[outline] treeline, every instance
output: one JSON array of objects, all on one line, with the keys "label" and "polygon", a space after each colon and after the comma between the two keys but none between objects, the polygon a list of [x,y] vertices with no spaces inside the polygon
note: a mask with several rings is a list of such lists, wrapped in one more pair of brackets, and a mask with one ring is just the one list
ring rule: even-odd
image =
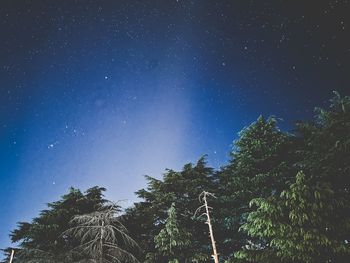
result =
[{"label": "treeline", "polygon": [[[211,247],[208,230],[203,217],[194,216],[194,212],[201,205],[197,198],[204,190],[215,194],[216,198],[209,198],[215,238],[221,262],[318,262],[348,262],[350,253],[350,97],[342,97],[336,92],[328,109],[317,108],[314,122],[298,122],[290,133],[279,130],[275,117],[266,118],[260,117],[253,123],[242,130],[234,144],[229,163],[218,170],[208,167],[204,156],[194,164],[186,164],[181,171],[166,170],[161,180],[147,176],[147,187],[136,192],[137,197],[141,200],[121,213],[120,208],[103,199],[104,188],[94,187],[84,193],[73,188],[57,202],[48,204],[48,209],[43,211],[29,223],[21,221],[11,235],[11,239],[16,245],[14,262],[125,262],[138,261],[148,263],[212,262]],[[12,248],[6,248],[5,252],[8,256]]]}]

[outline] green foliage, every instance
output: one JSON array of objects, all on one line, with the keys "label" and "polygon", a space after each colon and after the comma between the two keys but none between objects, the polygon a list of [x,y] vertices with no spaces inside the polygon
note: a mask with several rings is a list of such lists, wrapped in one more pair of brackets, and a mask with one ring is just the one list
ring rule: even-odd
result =
[{"label": "green foliage", "polygon": [[315,185],[311,185],[306,180],[303,172],[299,172],[296,177],[296,182],[290,186],[288,190],[282,192],[280,197],[272,196],[266,199],[259,198],[251,200],[251,205],[257,206],[257,210],[249,214],[248,221],[241,229],[245,231],[252,237],[257,237],[269,240],[264,246],[254,243],[247,245],[245,249],[235,254],[238,259],[244,259],[250,262],[330,262],[339,262],[340,257],[344,259],[350,255],[350,249],[345,239],[341,237],[342,222],[337,221],[337,214],[335,213],[343,204],[336,200],[334,192],[329,184],[323,183],[318,183]]},{"label": "green foliage", "polygon": [[132,237],[137,240],[143,250],[148,252],[148,262],[169,262],[162,255],[156,246],[154,238],[165,226],[169,208],[174,202],[177,212],[177,220],[182,227],[191,235],[191,242],[187,248],[187,253],[200,262],[207,262],[208,256],[204,255],[210,255],[210,248],[207,236],[207,230],[200,219],[194,219],[193,215],[199,204],[198,199],[199,194],[205,190],[211,190],[215,188],[215,184],[213,174],[213,169],[207,166],[204,156],[195,165],[191,164],[186,164],[181,171],[167,170],[163,177],[163,181],[147,176],[148,188],[138,191],[137,196],[144,200],[135,204],[133,208],[128,209],[122,219],[123,224],[129,229]]},{"label": "green foliage", "polygon": [[231,153],[232,159],[231,163],[220,171],[218,175],[220,180],[220,193],[218,196],[217,212],[214,216],[214,221],[221,227],[216,234],[218,240],[222,240],[220,252],[222,254],[221,258],[227,257],[247,242],[247,238],[246,234],[238,231],[239,227],[246,222],[247,215],[251,210],[248,203],[254,198],[271,196],[280,193],[285,187],[292,176],[293,169],[290,164],[295,158],[292,151],[292,137],[288,134],[283,132],[278,129],[276,119],[272,118],[266,119],[261,116],[256,121],[239,133],[240,137],[234,143],[234,151]]},{"label": "green foliage", "polygon": [[158,235],[155,236],[155,246],[158,251],[164,256],[168,258],[168,262],[171,263],[181,262],[185,262],[187,258],[186,251],[191,242],[190,239],[191,235],[187,231],[183,229],[178,220],[176,214],[175,203],[173,203],[168,211],[168,217],[165,224],[164,228],[160,231]]},{"label": "green foliage", "polygon": [[[306,175],[299,173],[295,182],[288,190],[283,192],[280,197],[272,196],[251,201],[259,208],[248,215],[248,222],[241,228],[254,239],[247,241],[245,249],[235,254],[236,258],[251,262],[259,262],[263,261],[272,262],[345,262],[349,257],[350,249],[349,245],[350,235],[350,196],[349,192],[350,174],[350,116],[349,111],[350,97],[341,97],[337,94],[331,101],[330,110],[317,109],[316,121],[312,123],[301,123],[297,124],[298,132],[298,140],[296,152],[299,160],[294,165],[300,169],[304,169]],[[264,240],[264,242],[256,242],[256,240]]]},{"label": "green foliage", "polygon": [[335,189],[341,194],[349,194],[350,184],[349,174],[350,172],[350,97],[340,97],[338,93],[334,93],[337,95],[331,99],[330,110],[316,108],[317,114],[315,123],[298,123],[298,128],[299,136],[303,138],[303,143],[299,151],[301,162],[298,163],[300,169],[307,171],[316,180],[321,180],[330,182]]},{"label": "green foliage", "polygon": [[[17,228],[11,234],[11,241],[18,244],[15,255],[14,262],[72,262],[79,259],[80,255],[71,251],[78,243],[77,239],[64,237],[60,235],[70,227],[69,223],[73,216],[92,212],[105,203],[103,196],[104,188],[98,187],[94,187],[89,189],[84,193],[77,189],[71,188],[68,194],[62,196],[61,200],[48,204],[48,209],[44,210],[36,217],[30,223],[26,222],[19,222]],[[8,256],[10,247],[6,251]]]},{"label": "green foliage", "polygon": [[[350,254],[350,97],[341,97],[336,91],[328,109],[316,108],[315,122],[299,122],[294,135],[279,130],[276,119],[259,117],[255,122],[241,131],[235,141],[229,164],[216,171],[207,166],[205,157],[200,158],[196,164],[186,164],[181,171],[167,170],[161,179],[146,176],[147,188],[135,192],[140,201],[128,208],[119,218],[105,212],[110,208],[102,196],[104,188],[94,187],[83,193],[74,188],[59,201],[48,204],[48,209],[43,211],[31,222],[20,222],[11,235],[12,241],[18,245],[14,262],[91,262],[135,260],[134,255],[144,263],[209,262],[211,251],[207,230],[202,219],[192,217],[199,205],[198,196],[204,191],[214,192],[217,197],[211,204],[213,208],[211,216],[221,260],[227,262],[306,263],[347,262]],[[141,246],[142,252],[135,246],[128,248],[131,243],[119,241],[124,240],[134,240]],[[73,216],[77,227],[67,235]],[[9,255],[11,247],[4,250]],[[102,244],[113,245],[108,248]]]}]

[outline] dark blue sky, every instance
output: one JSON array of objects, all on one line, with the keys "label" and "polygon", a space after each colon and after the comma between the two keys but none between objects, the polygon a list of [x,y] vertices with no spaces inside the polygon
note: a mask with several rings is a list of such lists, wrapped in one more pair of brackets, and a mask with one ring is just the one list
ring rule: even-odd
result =
[{"label": "dark blue sky", "polygon": [[261,115],[275,115],[283,119],[279,126],[289,130],[295,120],[312,118],[314,106],[323,106],[335,90],[349,94],[349,1],[217,1],[106,1],[22,1],[1,1],[0,12],[1,47],[0,52],[0,247],[8,245],[8,234],[17,221],[28,220],[44,208],[45,203],[55,200],[72,186],[84,189],[94,185],[104,186],[108,189],[107,198],[128,200],[126,206],[135,198],[133,192],[145,186],[143,174],[160,177],[165,168],[179,169],[186,162],[195,161],[203,154],[208,154],[209,163],[215,167],[226,164],[231,144],[241,129]]}]

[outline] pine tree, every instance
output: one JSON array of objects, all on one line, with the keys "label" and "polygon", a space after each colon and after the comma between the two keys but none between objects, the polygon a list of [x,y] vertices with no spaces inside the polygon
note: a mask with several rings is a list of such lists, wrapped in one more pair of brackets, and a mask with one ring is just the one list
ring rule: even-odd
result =
[{"label": "pine tree", "polygon": [[238,231],[241,225],[245,223],[250,210],[249,203],[253,198],[266,197],[279,194],[293,177],[293,169],[291,164],[294,162],[292,136],[279,130],[276,119],[271,117],[266,119],[261,116],[256,121],[241,131],[238,139],[234,143],[234,150],[232,153],[232,159],[230,164],[222,169],[218,174],[220,191],[215,208],[217,212],[213,221],[217,220],[216,225],[221,226],[217,232],[217,239],[222,241],[220,248],[221,258],[228,258],[235,251],[239,250],[247,241],[247,237],[245,233]]},{"label": "pine tree", "polygon": [[74,216],[71,221],[72,227],[62,234],[66,237],[72,237],[79,240],[79,245],[74,249],[82,255],[85,261],[99,263],[124,262],[138,262],[135,256],[124,248],[137,247],[136,243],[128,234],[128,232],[124,225],[118,220],[117,215],[120,211],[118,205],[111,203],[107,205],[102,206],[97,211],[87,214]]},{"label": "pine tree", "polygon": [[301,262],[310,263],[341,262],[350,255],[350,249],[346,240],[341,237],[341,229],[340,225],[345,222],[338,221],[337,211],[343,204],[337,200],[334,192],[329,184],[320,182],[315,185],[310,185],[303,172],[299,172],[296,177],[296,182],[290,186],[288,190],[282,192],[280,197],[272,196],[266,199],[261,198],[252,200],[251,205],[257,205],[257,210],[249,214],[248,221],[241,229],[245,231],[252,237],[268,240],[264,246],[252,242],[247,245],[245,249],[235,254],[236,258],[251,262]]},{"label": "pine tree", "polygon": [[[317,115],[315,122],[303,122],[298,124],[297,129],[303,142],[299,151],[301,161],[297,165],[313,178],[314,181],[324,181],[330,183],[336,192],[338,198],[350,200],[350,97],[341,97],[336,91],[334,96],[331,100],[330,108],[326,109],[316,108]],[[349,212],[346,216],[350,216]]]},{"label": "pine tree", "polygon": [[[59,201],[53,202],[48,204],[48,209],[41,211],[39,215],[30,222],[19,222],[17,227],[11,234],[11,241],[18,244],[13,262],[72,262],[79,259],[80,255],[71,250],[78,244],[78,240],[62,236],[62,233],[70,227],[69,223],[73,216],[81,214],[91,213],[106,202],[103,198],[103,193],[105,189],[101,187],[92,187],[84,193],[77,189],[71,188],[68,194],[64,195]],[[9,255],[11,248],[4,249],[8,257]],[[9,262],[7,258],[5,262]]]},{"label": "pine tree", "polygon": [[237,258],[259,262],[263,261],[272,262],[345,262],[349,256],[350,224],[350,197],[349,193],[350,181],[350,97],[341,97],[336,91],[334,96],[331,100],[331,104],[328,110],[316,108],[317,115],[315,122],[302,122],[297,125],[296,149],[297,157],[296,167],[304,170],[305,174],[298,174],[296,183],[280,197],[271,197],[256,199],[253,203],[258,204],[258,209],[249,215],[249,221],[243,228],[252,238],[265,239],[265,243],[258,243],[253,239],[246,243],[247,249],[236,254]]},{"label": "pine tree", "polygon": [[173,203],[168,211],[168,217],[165,224],[164,228],[155,237],[155,245],[158,252],[167,258],[168,263],[190,262],[188,253],[186,253],[187,247],[191,244],[190,237],[191,237],[190,233],[184,230],[178,221],[176,212],[175,203]]},{"label": "pine tree", "polygon": [[[215,184],[213,174],[213,169],[206,165],[205,157],[201,157],[195,165],[191,164],[186,164],[181,171],[176,171],[168,169],[163,176],[162,180],[147,176],[148,187],[137,192],[138,197],[143,201],[137,203],[131,208],[127,210],[126,214],[122,216],[122,223],[131,231],[131,235],[141,246],[148,256],[148,262],[166,262],[164,258],[160,257],[155,246],[154,238],[164,227],[168,214],[167,212],[172,203],[175,203],[177,212],[177,219],[180,225],[190,233],[192,237],[191,243],[187,248],[187,253],[198,260],[198,262],[207,262],[210,251],[210,245],[202,245],[207,243],[207,230],[204,229],[201,220],[192,217],[198,205],[198,197],[201,192],[207,189],[213,191]],[[153,260],[149,257],[153,254]]]}]

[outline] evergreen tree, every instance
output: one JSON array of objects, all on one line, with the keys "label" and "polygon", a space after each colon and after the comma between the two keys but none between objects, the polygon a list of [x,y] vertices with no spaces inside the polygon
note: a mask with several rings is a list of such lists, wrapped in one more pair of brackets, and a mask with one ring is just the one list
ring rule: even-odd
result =
[{"label": "evergreen tree", "polygon": [[66,237],[72,237],[78,240],[80,244],[74,249],[84,258],[84,262],[106,263],[117,262],[138,262],[138,261],[133,254],[127,251],[124,247],[137,247],[136,242],[128,236],[127,229],[121,224],[116,215],[120,212],[119,206],[112,203],[103,206],[95,212],[88,214],[74,216],[71,221],[72,227],[62,234]]},{"label": "evergreen tree", "polygon": [[[84,193],[77,189],[71,188],[68,194],[62,196],[61,200],[47,204],[48,209],[44,210],[36,217],[30,223],[26,222],[19,222],[17,227],[11,234],[11,241],[18,244],[15,255],[14,262],[72,262],[80,258],[80,255],[71,251],[79,242],[75,239],[62,236],[62,233],[70,227],[69,223],[73,216],[92,212],[105,203],[103,196],[104,188],[98,187],[92,187]],[[4,249],[8,257],[11,248]]]},{"label": "evergreen tree", "polygon": [[168,211],[168,217],[165,224],[164,228],[155,237],[155,246],[158,252],[167,258],[168,262],[169,263],[191,262],[190,261],[191,254],[190,256],[187,252],[187,247],[191,244],[190,238],[190,234],[182,228],[178,220],[175,207],[175,203],[173,203]]},{"label": "evergreen tree", "polygon": [[[214,192],[217,197],[211,204],[215,211],[212,220],[215,225],[215,237],[222,260],[232,258],[227,262],[286,262],[290,263],[315,262],[346,262],[349,257],[350,221],[350,99],[335,93],[330,109],[318,109],[315,122],[298,122],[296,136],[278,130],[276,119],[259,117],[256,121],[242,131],[235,142],[230,163],[216,172],[206,164],[205,157],[200,158],[196,164],[186,164],[181,171],[167,170],[161,179],[146,176],[147,188],[136,192],[141,201],[137,202],[118,218],[106,216],[109,207],[103,197],[104,188],[96,187],[88,189],[85,193],[73,188],[57,202],[49,203],[47,208],[30,222],[19,222],[17,227],[11,234],[12,241],[17,244],[14,262],[57,262],[66,263],[91,260],[126,261],[122,251],[129,251],[125,243],[121,242],[125,228],[118,228],[119,222],[131,231],[129,235],[144,249],[142,255],[135,246],[130,252],[142,260],[151,263],[185,262],[191,260],[197,262],[209,262],[211,252],[207,230],[200,219],[192,217],[198,205],[198,195],[204,191]],[[101,240],[113,245],[114,249],[95,244],[90,254],[74,248],[85,246],[87,240],[92,241]],[[79,220],[76,235],[64,235],[70,227],[69,221],[74,217]],[[100,224],[104,220],[90,221],[96,217],[116,222],[107,225],[124,231],[110,232],[111,228],[105,229]],[[93,222],[103,233],[102,238],[98,238],[96,231],[84,232],[82,228],[94,226],[85,224]],[[12,248],[6,248],[7,256]],[[105,233],[112,234],[105,239]]]},{"label": "evergreen tree", "polygon": [[316,121],[312,123],[308,122],[302,122],[298,124],[297,129],[303,142],[299,151],[301,161],[297,165],[306,172],[316,181],[324,181],[330,183],[340,198],[350,200],[350,110],[350,97],[341,97],[336,91],[334,96],[331,100],[330,109],[326,109],[316,108],[317,114]]},{"label": "evergreen tree", "polygon": [[256,121],[241,131],[238,139],[234,143],[234,150],[232,153],[232,159],[229,165],[223,168],[218,174],[220,190],[218,196],[214,221],[219,221],[215,224],[222,227],[217,230],[217,239],[222,241],[220,248],[221,254],[221,258],[227,258],[240,248],[246,243],[247,238],[246,234],[238,231],[241,225],[245,223],[247,216],[251,210],[248,203],[254,198],[263,197],[279,194],[285,187],[293,176],[292,162],[294,162],[293,145],[293,140],[292,136],[279,130],[275,117],[266,119],[261,116]]},{"label": "evergreen tree", "polygon": [[[238,253],[236,257],[259,261],[266,260],[270,262],[285,260],[287,262],[345,262],[349,258],[350,222],[350,196],[349,192],[350,180],[350,97],[341,97],[337,92],[331,100],[330,110],[317,108],[316,122],[304,122],[298,124],[298,147],[297,152],[299,160],[295,165],[305,171],[306,177],[300,174],[296,184],[280,198],[257,199],[258,210],[250,214],[250,222],[243,228],[253,237],[265,238],[267,242],[265,247],[260,243],[252,242],[250,247],[256,249],[251,249]],[[289,199],[295,199],[299,200],[294,203]],[[264,230],[264,226],[270,228]],[[290,233],[292,228],[294,234]],[[262,254],[264,258],[259,258]]]},{"label": "evergreen tree", "polygon": [[336,198],[335,194],[330,185],[322,182],[312,185],[305,178],[304,173],[299,172],[296,177],[296,182],[290,186],[288,190],[282,192],[280,197],[272,196],[265,199],[261,198],[252,200],[250,205],[257,205],[257,210],[249,214],[248,221],[242,228],[252,237],[257,237],[269,241],[263,245],[252,242],[243,250],[235,254],[236,258],[251,262],[303,262],[310,263],[341,262],[350,256],[350,248],[346,240],[341,237],[342,228],[340,225],[350,223],[349,219],[344,222],[337,216],[337,212],[343,204]]},{"label": "evergreen tree", "polygon": [[[127,210],[126,214],[122,218],[122,222],[130,231],[131,236],[141,245],[143,250],[148,254],[148,262],[168,262],[162,257],[157,257],[158,255],[154,239],[157,234],[164,228],[166,220],[168,216],[167,212],[172,203],[175,203],[177,212],[177,219],[180,225],[191,234],[191,243],[187,248],[188,253],[197,258],[198,262],[206,262],[210,254],[210,247],[207,241],[207,231],[201,221],[201,219],[194,219],[193,216],[195,211],[198,206],[198,197],[201,192],[205,190],[213,191],[215,187],[213,173],[213,169],[206,165],[205,157],[202,157],[195,165],[191,164],[186,164],[181,171],[167,170],[162,180],[157,179],[147,176],[148,188],[138,191],[137,196],[143,200],[135,204],[133,208]],[[153,261],[151,261],[150,255],[153,255]]]}]

